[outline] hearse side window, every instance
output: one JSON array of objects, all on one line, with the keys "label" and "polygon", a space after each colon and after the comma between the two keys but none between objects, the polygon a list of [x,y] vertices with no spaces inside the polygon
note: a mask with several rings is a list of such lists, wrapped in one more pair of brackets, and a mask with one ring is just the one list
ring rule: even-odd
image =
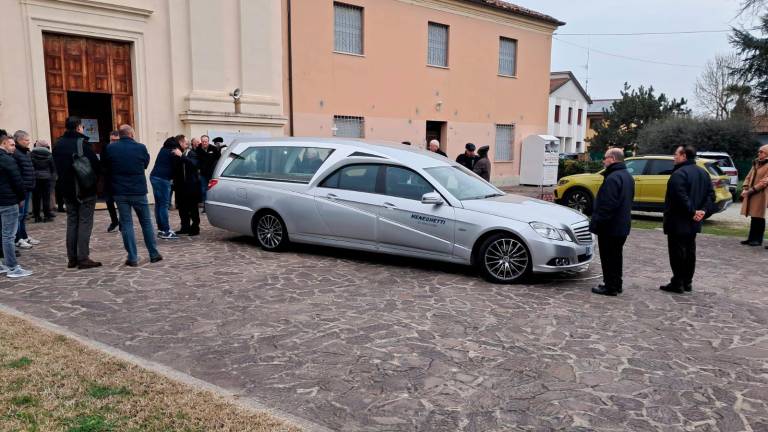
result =
[{"label": "hearse side window", "polygon": [[332,149],[311,147],[294,147],[278,146],[268,147],[260,146],[248,148],[229,164],[222,174],[222,177],[227,177],[264,180],[272,180],[308,183],[323,163],[333,151]]},{"label": "hearse side window", "polygon": [[422,176],[415,172],[405,168],[394,166],[387,166],[384,192],[386,195],[414,200],[421,200],[424,194],[434,192],[434,188]]},{"label": "hearse side window", "polygon": [[372,165],[356,164],[343,167],[327,178],[321,183],[320,187],[341,189],[371,193],[375,193],[377,181],[380,165]]}]

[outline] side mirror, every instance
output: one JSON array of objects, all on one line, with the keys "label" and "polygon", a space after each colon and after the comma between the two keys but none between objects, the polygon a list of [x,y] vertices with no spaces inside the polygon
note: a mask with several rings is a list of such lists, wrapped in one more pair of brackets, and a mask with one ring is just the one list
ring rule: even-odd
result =
[{"label": "side mirror", "polygon": [[441,196],[437,193],[435,192],[431,192],[423,195],[421,199],[421,203],[423,204],[432,205],[440,205],[444,203],[444,201]]}]

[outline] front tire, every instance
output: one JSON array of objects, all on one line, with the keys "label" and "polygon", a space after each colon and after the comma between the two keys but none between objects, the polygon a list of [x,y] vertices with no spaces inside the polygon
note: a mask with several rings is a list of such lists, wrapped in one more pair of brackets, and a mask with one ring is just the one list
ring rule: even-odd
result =
[{"label": "front tire", "polygon": [[264,212],[257,216],[254,222],[254,234],[258,243],[263,250],[273,252],[284,250],[287,246],[289,242],[287,229],[284,222],[280,216],[273,212]]},{"label": "front tire", "polygon": [[576,188],[568,191],[564,194],[563,203],[568,207],[578,211],[588,216],[591,215],[593,208],[593,198],[590,192],[581,188]]},{"label": "front tire", "polygon": [[505,233],[500,233],[490,237],[483,242],[478,252],[477,261],[481,273],[485,279],[493,283],[508,284],[519,282],[530,274],[532,267],[532,257],[525,243],[516,236]]}]

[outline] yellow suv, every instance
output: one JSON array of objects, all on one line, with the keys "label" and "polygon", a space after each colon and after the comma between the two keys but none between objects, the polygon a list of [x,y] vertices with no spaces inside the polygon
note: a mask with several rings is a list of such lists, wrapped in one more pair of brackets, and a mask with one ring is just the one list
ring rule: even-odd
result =
[{"label": "yellow suv", "polygon": [[[635,180],[635,197],[633,210],[655,212],[663,211],[667,183],[674,166],[673,156],[641,156],[628,158],[625,161],[628,170]],[[588,215],[592,212],[594,199],[604,179],[601,173],[581,174],[564,177],[560,180],[554,191],[555,202],[580,211]],[[710,174],[715,192],[718,211],[724,211],[732,202],[732,196],[728,189],[729,179],[719,168],[716,161],[705,159],[696,159],[697,165],[703,168]]]}]

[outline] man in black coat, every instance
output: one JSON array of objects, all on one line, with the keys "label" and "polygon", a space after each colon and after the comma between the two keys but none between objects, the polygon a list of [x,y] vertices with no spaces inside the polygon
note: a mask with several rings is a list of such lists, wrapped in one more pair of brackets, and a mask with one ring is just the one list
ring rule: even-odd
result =
[{"label": "man in black coat", "polygon": [[23,179],[25,188],[25,199],[19,210],[19,223],[16,238],[16,247],[27,249],[35,245],[39,244],[39,241],[29,237],[26,229],[26,225],[25,221],[29,210],[32,194],[35,188],[36,182],[35,172],[31,157],[30,151],[31,137],[26,131],[19,130],[14,133],[15,149],[13,156],[16,161]]},{"label": "man in black coat", "polygon": [[460,164],[469,170],[472,171],[476,162],[478,158],[475,154],[476,146],[472,143],[467,143],[465,146],[465,152],[461,154],[457,157],[456,162]]},{"label": "man in black coat", "polygon": [[696,236],[701,230],[702,221],[714,213],[715,194],[710,175],[695,163],[696,149],[692,146],[679,146],[674,153],[675,167],[667,185],[664,208],[664,232],[668,238],[669,258],[673,276],[669,284],[659,287],[664,291],[681,294],[692,289],[692,280],[695,272],[696,252]]},{"label": "man in black coat", "polygon": [[202,197],[201,196],[202,202],[205,202],[208,183],[212,177],[217,163],[221,155],[220,150],[214,145],[210,145],[210,138],[206,135],[202,135],[200,144],[195,150],[199,165],[200,184]]},{"label": "man in black coat", "polygon": [[596,197],[590,225],[590,231],[598,236],[598,245],[601,261],[604,283],[592,289],[593,293],[602,295],[615,296],[623,291],[623,247],[630,232],[631,224],[631,211],[634,198],[634,180],[625,167],[623,150],[617,148],[611,148],[606,151],[603,161],[605,168],[602,174],[605,178]]},{"label": "man in black coat", "polygon": [[179,145],[179,149],[174,150],[173,167],[173,183],[176,196],[176,205],[179,215],[181,223],[181,228],[175,234],[187,234],[191,236],[195,236],[199,234],[199,226],[200,220],[198,206],[201,199],[201,189],[198,169],[199,165],[195,152],[190,149],[187,139],[182,134],[176,137]]},{"label": "man in black coat", "polygon": [[58,175],[59,186],[66,204],[67,218],[67,231],[66,238],[68,261],[68,268],[88,269],[101,266],[100,262],[91,260],[89,256],[90,252],[89,246],[93,226],[95,205],[97,197],[97,192],[95,187],[89,190],[77,189],[75,173],[73,167],[74,157],[78,152],[78,140],[82,143],[83,156],[89,160],[95,176],[100,175],[100,164],[97,157],[88,141],[88,137],[82,133],[84,129],[80,117],[70,116],[65,123],[66,131],[54,146],[53,157]]},{"label": "man in black coat", "polygon": [[34,147],[30,153],[36,177],[36,182],[33,194],[33,213],[35,222],[50,222],[55,216],[51,211],[51,183],[55,177],[55,169],[50,148],[50,144],[47,140],[41,139],[36,141]]},{"label": "man in black coat", "polygon": [[20,203],[24,200],[26,190],[17,164],[12,155],[15,151],[15,142],[10,136],[0,135],[0,223],[2,234],[2,245],[4,261],[0,266],[0,273],[4,273],[7,277],[14,278],[29,276],[31,272],[22,268],[18,264],[16,260],[15,236],[18,225]]}]

